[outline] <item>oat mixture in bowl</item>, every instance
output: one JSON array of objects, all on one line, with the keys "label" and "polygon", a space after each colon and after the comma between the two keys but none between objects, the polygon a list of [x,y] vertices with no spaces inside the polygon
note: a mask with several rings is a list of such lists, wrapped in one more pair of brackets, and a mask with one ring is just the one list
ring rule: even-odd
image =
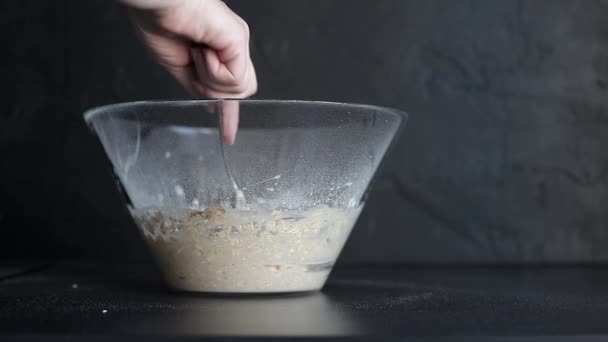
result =
[{"label": "oat mixture in bowl", "polygon": [[165,278],[172,287],[192,291],[219,292],[292,292],[321,288],[325,281],[360,212],[360,208],[338,209],[326,207],[318,207],[305,210],[282,211],[248,210],[216,208],[199,211],[186,209],[143,209],[134,211],[133,215],[146,241],[164,273]]}]

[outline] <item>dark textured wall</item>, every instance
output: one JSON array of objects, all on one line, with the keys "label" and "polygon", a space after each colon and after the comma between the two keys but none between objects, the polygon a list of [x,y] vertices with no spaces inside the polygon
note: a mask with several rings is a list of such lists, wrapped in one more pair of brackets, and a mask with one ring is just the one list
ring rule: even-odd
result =
[{"label": "dark textured wall", "polygon": [[[417,1],[241,0],[229,4],[249,22],[252,32],[252,53],[260,81],[259,98],[281,98],[363,102],[401,108],[411,113],[411,120],[381,172],[369,202],[344,252],[342,261],[357,262],[394,261],[417,262],[557,262],[608,261],[608,19],[608,1],[540,0],[518,1]],[[182,91],[148,56],[134,37],[122,9],[110,1],[25,1],[0,3],[2,99],[0,103],[0,256],[80,256],[117,259],[145,257],[145,252],[104,165],[101,149],[85,128],[80,113],[90,106],[128,100],[184,97]]]}]

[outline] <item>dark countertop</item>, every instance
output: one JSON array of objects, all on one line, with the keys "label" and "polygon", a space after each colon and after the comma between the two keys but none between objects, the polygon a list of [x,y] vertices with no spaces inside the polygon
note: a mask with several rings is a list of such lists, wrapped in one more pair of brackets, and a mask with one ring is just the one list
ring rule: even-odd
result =
[{"label": "dark countertop", "polygon": [[310,294],[246,297],[238,296],[226,297],[170,292],[163,288],[155,271],[150,266],[132,265],[100,265],[66,262],[54,264],[25,264],[0,266],[0,337],[27,340],[41,337],[74,340],[80,337],[161,339],[167,337],[262,336],[382,336],[403,337],[448,336],[456,338],[487,336],[506,336],[521,339],[525,336],[536,339],[559,335],[571,341],[575,338],[587,341],[608,337],[608,267],[513,268],[509,267],[484,268],[412,267],[401,266],[381,267],[340,268],[335,271],[323,292]]}]

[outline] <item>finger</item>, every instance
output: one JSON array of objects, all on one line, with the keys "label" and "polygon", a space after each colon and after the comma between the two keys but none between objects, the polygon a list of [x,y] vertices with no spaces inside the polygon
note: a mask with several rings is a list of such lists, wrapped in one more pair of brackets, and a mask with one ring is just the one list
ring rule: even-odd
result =
[{"label": "finger", "polygon": [[235,141],[238,128],[239,118],[239,101],[235,100],[225,100],[220,104],[221,118],[221,129],[222,137],[227,145],[232,145]]},{"label": "finger", "polygon": [[[215,90],[215,91],[230,94],[235,94],[244,92],[246,90],[247,86],[246,78],[235,83],[231,83],[227,84],[216,79],[210,75],[207,66],[206,56],[216,54],[212,50],[202,47],[192,47],[191,50],[192,59],[195,67],[195,71],[201,84],[205,87]],[[248,77],[246,73],[246,77]]]},{"label": "finger", "polygon": [[190,49],[191,59],[192,59],[195,71],[195,75],[197,76],[197,80],[205,87],[209,86],[208,85],[207,80],[210,78],[206,71],[204,66],[205,66],[204,58],[201,51],[204,47],[193,47]]},{"label": "finger", "polygon": [[199,68],[195,68],[195,73],[199,77],[196,81],[197,86],[196,87],[198,94],[211,98],[244,98],[253,95],[257,89],[257,81],[255,77],[255,71],[251,68],[246,79],[242,81],[242,83],[237,86],[229,87],[231,86],[225,86],[214,82],[205,77],[204,72],[200,72]]},{"label": "finger", "polygon": [[244,98],[253,95],[257,90],[257,79],[253,63],[249,59],[245,79],[237,86],[228,86],[215,82],[209,78],[205,71],[199,67],[202,63],[202,55],[197,48],[196,51],[192,51],[192,57],[195,68],[195,73],[198,77],[198,83],[201,85],[197,88],[200,94],[208,97],[221,98]]},{"label": "finger", "polygon": [[[235,51],[230,59],[221,59],[222,51],[216,51],[212,49],[204,49],[203,51],[205,63],[204,67],[205,71],[215,82],[229,86],[237,86],[242,83],[246,73],[247,67],[247,58],[246,53],[243,49],[239,49],[241,51]],[[236,47],[231,47],[228,49],[237,49]]]},{"label": "finger", "polygon": [[233,74],[227,65],[220,61],[217,52],[209,48],[199,47],[192,47],[191,52],[199,79],[202,83],[219,91],[234,93],[239,93],[244,91],[247,83],[246,80],[248,75],[249,61],[245,62],[244,70],[243,74]]}]

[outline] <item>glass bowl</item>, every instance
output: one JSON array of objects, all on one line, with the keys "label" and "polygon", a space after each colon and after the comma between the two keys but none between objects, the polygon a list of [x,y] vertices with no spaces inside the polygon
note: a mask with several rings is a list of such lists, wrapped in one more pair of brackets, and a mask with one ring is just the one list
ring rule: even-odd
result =
[{"label": "glass bowl", "polygon": [[[85,113],[85,120],[99,139],[110,161],[133,218],[157,262],[167,284],[175,290],[230,293],[261,293],[310,291],[322,288],[364,204],[368,186],[382,158],[406,117],[405,113],[392,109],[366,105],[301,101],[228,100],[152,101],[117,104],[91,109]],[[220,122],[225,115],[234,115],[235,107],[240,118],[235,142],[228,146],[221,137]]]}]

